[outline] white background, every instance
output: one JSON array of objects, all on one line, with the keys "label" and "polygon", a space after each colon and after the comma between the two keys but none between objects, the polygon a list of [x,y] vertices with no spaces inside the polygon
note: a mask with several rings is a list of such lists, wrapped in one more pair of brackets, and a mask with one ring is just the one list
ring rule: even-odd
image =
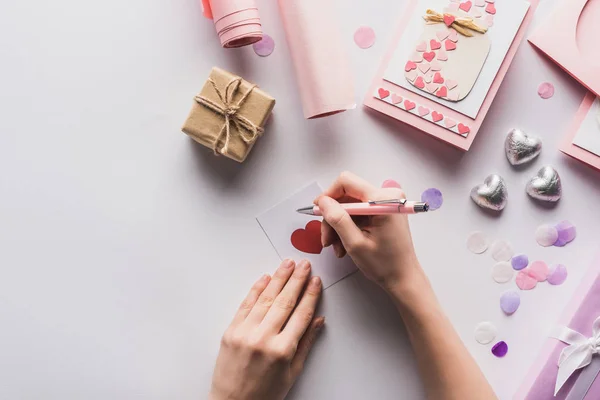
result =
[{"label": "white background", "polygon": [[[305,121],[275,1],[259,0],[264,29],[274,37],[278,47],[270,58],[258,58],[250,49],[222,50],[210,21],[202,17],[198,0],[30,1],[3,1],[0,10],[0,398],[47,399],[198,399],[206,396],[221,334],[253,281],[276,267],[278,258],[254,217],[316,178],[325,187],[341,170],[349,169],[378,184],[388,177],[401,181],[412,199],[428,187],[439,187],[446,196],[442,210],[411,220],[418,254],[450,319],[502,399],[511,398],[541,346],[542,340],[575,289],[597,246],[600,223],[600,174],[558,152],[557,148],[584,96],[584,89],[524,42],[468,155],[362,107],[324,120]],[[321,309],[328,325],[291,397],[295,399],[418,399],[424,395],[402,324],[386,296],[357,273],[326,291]],[[258,83],[279,101],[267,131],[243,165],[213,155],[178,131],[212,66],[218,65]],[[503,317],[498,305],[499,294],[514,284],[498,285],[490,279],[491,255],[470,255],[463,244],[469,232],[479,229],[494,237],[507,239],[532,258],[567,264],[571,276],[562,287],[543,285],[522,295],[522,306],[513,317]],[[360,103],[386,49],[405,1],[338,2],[347,48],[351,52],[357,99]],[[544,152],[532,165],[513,170],[502,151],[505,133],[515,126],[544,137]],[[564,181],[564,198],[555,209],[536,205],[524,193],[526,181],[545,163],[557,167]],[[469,200],[469,189],[495,171],[505,177],[511,192],[508,206],[499,218],[482,211]],[[536,226],[566,219],[578,224],[579,236],[569,247],[542,249],[532,240]],[[474,326],[483,319],[495,322],[510,348],[506,359],[496,359],[472,338]],[[363,24],[376,28],[377,44],[367,51],[358,49],[351,40],[354,29]],[[535,94],[539,83],[548,80],[556,85],[556,97],[544,101]],[[551,10],[554,1],[543,0],[533,25]]]}]

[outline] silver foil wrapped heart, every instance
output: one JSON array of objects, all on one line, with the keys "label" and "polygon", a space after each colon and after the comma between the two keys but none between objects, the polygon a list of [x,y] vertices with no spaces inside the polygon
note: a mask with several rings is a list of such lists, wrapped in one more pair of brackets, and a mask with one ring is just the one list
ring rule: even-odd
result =
[{"label": "silver foil wrapped heart", "polygon": [[505,150],[507,158],[511,165],[518,165],[526,163],[532,160],[539,155],[542,149],[542,142],[540,138],[536,136],[530,135],[519,129],[512,129],[508,134],[505,141]]},{"label": "silver foil wrapped heart", "polygon": [[480,207],[496,211],[504,210],[508,200],[508,192],[505,181],[500,175],[492,174],[485,179],[484,183],[473,188],[470,194],[472,200]]},{"label": "silver foil wrapped heart", "polygon": [[557,171],[552,166],[545,166],[538,171],[537,175],[532,178],[526,186],[526,190],[529,196],[538,200],[550,202],[557,202],[562,197],[562,188],[561,179]]}]

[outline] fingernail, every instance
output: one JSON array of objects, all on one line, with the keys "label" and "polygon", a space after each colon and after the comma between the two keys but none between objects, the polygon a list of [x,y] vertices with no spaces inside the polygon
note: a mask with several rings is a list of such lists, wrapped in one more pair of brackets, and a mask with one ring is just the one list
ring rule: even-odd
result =
[{"label": "fingernail", "polygon": [[312,287],[317,288],[321,285],[321,281],[320,277],[316,276],[311,278],[310,282],[309,282]]},{"label": "fingernail", "polygon": [[336,257],[340,258],[342,257],[342,253],[343,253],[342,249],[338,247],[334,247],[334,252],[336,256]]},{"label": "fingernail", "polygon": [[310,262],[308,260],[302,259],[299,264],[299,268],[303,270],[309,270],[310,268]]},{"label": "fingernail", "polygon": [[293,260],[291,259],[285,259],[282,263],[281,267],[284,268],[288,269],[293,267],[295,264]]},{"label": "fingernail", "polygon": [[270,275],[268,274],[264,274],[260,279],[260,281],[268,281],[270,279]]}]

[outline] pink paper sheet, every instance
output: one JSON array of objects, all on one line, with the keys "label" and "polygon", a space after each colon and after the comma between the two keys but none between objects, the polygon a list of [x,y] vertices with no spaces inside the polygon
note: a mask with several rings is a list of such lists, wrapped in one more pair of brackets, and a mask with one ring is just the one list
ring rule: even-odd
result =
[{"label": "pink paper sheet", "polygon": [[350,71],[350,65],[337,23],[338,12],[336,12],[334,0],[279,0],[279,6],[286,34],[287,41],[294,65],[305,118],[309,119],[323,117],[355,108],[353,77]]},{"label": "pink paper sheet", "polygon": [[[567,345],[555,339],[547,338],[540,355],[531,368],[523,384],[514,397],[514,400],[547,400],[552,399],[565,400],[581,371],[576,372],[554,398],[554,391],[555,383],[558,370],[557,363],[561,350]],[[598,253],[590,268],[558,322],[556,326],[567,326],[579,332],[588,337],[592,335],[592,323],[600,314],[600,253]],[[584,400],[595,400],[600,398],[600,379],[595,379]]]},{"label": "pink paper sheet", "polygon": [[600,38],[600,0],[562,0],[553,13],[534,33],[528,40],[537,47],[561,67],[592,92],[600,97],[600,53],[598,49],[598,42]]},{"label": "pink paper sheet", "polygon": [[569,131],[559,149],[564,153],[589,165],[595,169],[600,170],[600,157],[584,149],[573,144],[573,141],[579,130],[583,121],[586,117],[595,100],[596,97],[593,93],[589,93],[585,98],[579,109],[569,130]]},{"label": "pink paper sheet", "polygon": [[223,48],[234,48],[249,45],[262,40],[262,28],[258,11],[256,0],[202,0],[203,10],[205,16],[214,20],[215,27]]},{"label": "pink paper sheet", "polygon": [[[414,127],[436,138],[452,145],[464,151],[468,151],[472,144],[478,132],[506,74],[537,8],[539,0],[530,0],[530,7],[516,36],[490,88],[483,104],[476,118],[470,119],[455,111],[441,106],[437,103],[424,97],[416,96],[411,92],[403,88],[393,84],[383,79],[385,71],[393,56],[396,46],[403,34],[404,30],[413,14],[417,5],[417,0],[410,0],[398,23],[398,27],[390,47],[364,100],[364,105]],[[380,87],[384,89],[411,100],[428,109],[443,112],[444,117],[457,122],[468,120],[470,131],[466,137],[449,130],[445,127],[422,118],[417,114],[407,112],[403,109],[374,97]]]}]

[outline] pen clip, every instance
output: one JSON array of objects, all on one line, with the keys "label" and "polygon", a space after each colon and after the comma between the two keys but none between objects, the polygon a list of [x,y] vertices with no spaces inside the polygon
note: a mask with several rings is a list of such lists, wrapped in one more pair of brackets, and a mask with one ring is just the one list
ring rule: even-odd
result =
[{"label": "pen clip", "polygon": [[406,199],[389,199],[389,200],[369,201],[368,202],[369,205],[376,205],[395,204],[401,206],[405,205],[407,201]]}]

